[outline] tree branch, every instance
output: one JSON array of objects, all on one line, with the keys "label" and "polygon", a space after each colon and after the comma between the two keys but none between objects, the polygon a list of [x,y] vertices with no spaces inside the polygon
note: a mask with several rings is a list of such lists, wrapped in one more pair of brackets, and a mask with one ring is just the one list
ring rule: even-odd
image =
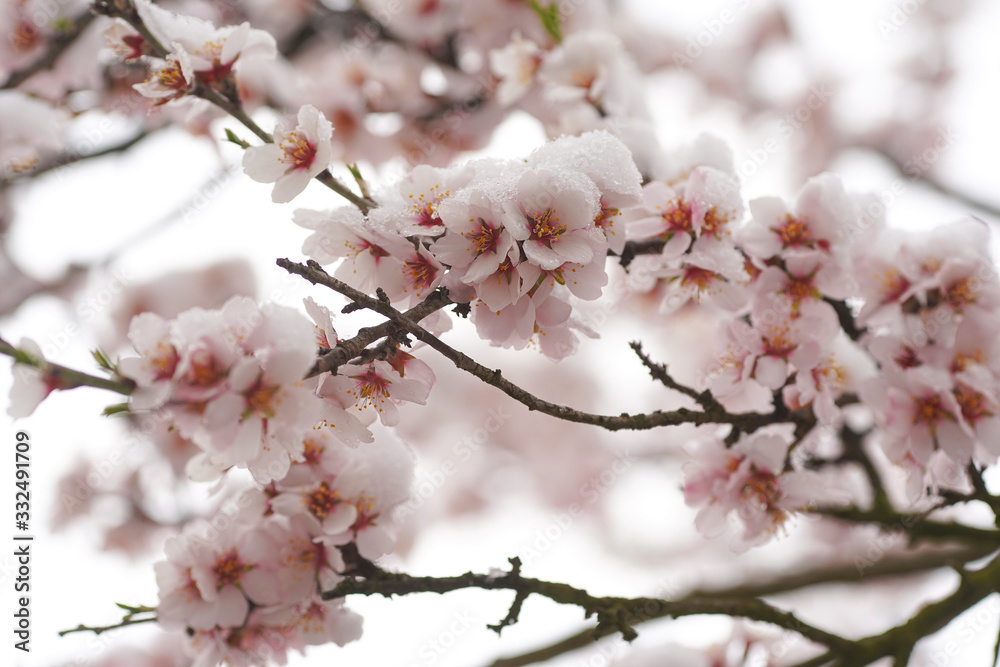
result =
[{"label": "tree branch", "polygon": [[345,579],[332,589],[321,594],[324,599],[335,599],[351,595],[381,595],[385,597],[421,592],[444,593],[467,588],[479,588],[485,590],[513,590],[521,597],[537,594],[559,603],[581,607],[587,618],[597,615],[596,631],[620,632],[628,642],[638,636],[632,625],[647,619],[651,609],[662,617],[675,617],[709,614],[720,614],[765,622],[797,633],[838,653],[850,648],[850,641],[803,622],[793,614],[756,599],[691,598],[674,601],[652,598],[595,597],[583,590],[561,583],[550,582],[520,576],[520,559],[511,558],[512,571],[505,574],[478,574],[470,572],[454,577],[417,577],[400,573],[391,573],[376,567],[368,576]]},{"label": "tree branch", "polygon": [[[976,560],[989,554],[991,549],[981,546],[962,548],[946,548],[899,556],[886,557],[864,568],[853,565],[837,565],[821,567],[723,589],[708,589],[692,591],[680,599],[717,597],[724,598],[738,598],[771,596],[821,585],[836,584],[852,584],[879,579],[909,576]],[[518,655],[495,660],[489,667],[520,667],[545,661],[572,651],[586,647],[611,632],[596,632],[592,629],[587,629],[544,647]],[[652,621],[662,618],[662,614],[651,614],[640,622]],[[827,656],[825,660],[814,664],[823,665],[833,659]]]},{"label": "tree branch", "polygon": [[91,375],[63,366],[49,362],[43,359],[38,359],[23,351],[16,348],[0,337],[0,354],[12,357],[15,364],[23,364],[37,369],[45,374],[47,383],[61,390],[71,389],[83,386],[89,386],[108,390],[124,395],[130,395],[136,387],[130,382],[118,381]]},{"label": "tree branch", "polygon": [[646,414],[597,415],[583,412],[561,405],[542,400],[504,378],[499,369],[489,369],[448,345],[385,302],[371,297],[330,276],[314,260],[305,265],[278,258],[276,263],[289,272],[301,276],[314,284],[320,284],[340,293],[367,309],[377,312],[400,326],[417,339],[439,352],[458,368],[497,388],[532,410],[568,421],[594,425],[613,431],[626,429],[645,430],[657,427],[684,424],[730,424],[749,432],[766,425],[786,421],[801,422],[805,417],[783,410],[777,410],[771,414],[753,413],[731,414],[719,406],[712,410],[696,411],[683,408],[669,412],[657,411]]}]

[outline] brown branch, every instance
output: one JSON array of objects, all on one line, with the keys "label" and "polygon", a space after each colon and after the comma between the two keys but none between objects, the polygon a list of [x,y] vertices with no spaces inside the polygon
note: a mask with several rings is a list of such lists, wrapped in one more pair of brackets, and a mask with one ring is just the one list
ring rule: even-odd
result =
[{"label": "brown branch", "polygon": [[444,593],[469,588],[488,590],[514,590],[520,598],[535,594],[563,604],[581,607],[587,618],[597,615],[596,631],[620,632],[628,642],[638,636],[632,625],[644,620],[652,613],[675,618],[695,615],[718,614],[760,621],[793,631],[838,653],[850,648],[851,641],[803,622],[790,612],[779,609],[759,599],[691,598],[673,601],[656,598],[595,597],[583,590],[561,583],[550,582],[520,576],[520,559],[511,558],[512,571],[503,575],[467,573],[453,577],[417,577],[401,573],[391,573],[376,567],[368,576],[347,578],[321,596],[328,600],[353,595],[380,595],[387,597],[422,592]]},{"label": "brown branch", "polygon": [[721,407],[709,390],[698,392],[691,388],[676,381],[670,376],[666,365],[654,363],[644,352],[641,343],[633,340],[629,345],[649,371],[651,376],[665,386],[681,393],[693,399],[706,410],[717,409]]},{"label": "brown branch", "polygon": [[[837,584],[853,584],[881,579],[910,576],[973,561],[989,554],[991,550],[984,546],[964,548],[945,548],[900,556],[886,557],[865,567],[853,565],[837,565],[821,567],[723,589],[694,590],[681,598],[738,598],[772,596],[822,585]],[[598,632],[587,629],[546,646],[518,655],[495,660],[488,667],[521,667],[545,661],[590,645],[612,631]],[[663,615],[651,614],[643,622],[660,619]]]},{"label": "brown branch", "polygon": [[597,415],[580,411],[540,399],[503,377],[501,371],[487,368],[450,346],[411,320],[387,303],[369,296],[330,276],[312,259],[307,266],[279,258],[276,263],[289,272],[301,276],[314,284],[320,284],[340,293],[367,309],[377,312],[400,326],[417,339],[439,352],[458,368],[499,389],[528,408],[567,421],[595,425],[612,431],[625,429],[645,430],[657,427],[684,424],[730,424],[745,431],[752,431],[765,425],[784,421],[801,422],[805,417],[780,409],[771,414],[754,413],[730,414],[720,406],[708,411],[695,411],[684,408],[668,412],[658,411],[646,414]]},{"label": "brown branch", "polygon": [[[401,329],[399,324],[390,320],[376,326],[363,328],[358,331],[357,335],[350,339],[341,341],[327,352],[320,356],[306,377],[312,377],[324,372],[331,372],[335,373],[338,367],[360,356],[371,343],[397,332]],[[434,292],[418,305],[402,314],[409,320],[417,323],[434,312],[453,303],[447,296],[447,291],[442,290]]]}]

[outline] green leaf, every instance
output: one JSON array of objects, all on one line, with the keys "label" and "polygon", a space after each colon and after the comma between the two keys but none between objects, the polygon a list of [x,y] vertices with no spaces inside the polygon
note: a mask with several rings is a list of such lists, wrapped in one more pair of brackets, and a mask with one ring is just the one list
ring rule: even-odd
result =
[{"label": "green leaf", "polygon": [[225,131],[226,135],[226,139],[230,142],[235,144],[245,149],[250,147],[250,144],[237,136],[233,131],[226,127]]},{"label": "green leaf", "polygon": [[545,30],[557,44],[562,42],[563,39],[561,29],[561,17],[556,1],[543,6],[538,0],[530,0],[530,8],[537,14]]},{"label": "green leaf", "polygon": [[113,404],[106,407],[103,411],[103,416],[111,416],[116,414],[127,413],[130,411],[128,403],[121,403],[117,404]]}]

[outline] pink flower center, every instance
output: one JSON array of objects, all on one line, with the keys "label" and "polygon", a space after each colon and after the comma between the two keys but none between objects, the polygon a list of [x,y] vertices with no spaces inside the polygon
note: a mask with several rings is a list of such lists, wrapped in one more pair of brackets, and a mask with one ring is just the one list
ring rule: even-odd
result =
[{"label": "pink flower center", "polygon": [[694,286],[700,291],[704,291],[714,282],[718,280],[718,276],[715,272],[696,266],[687,266],[684,271],[681,277],[681,284],[687,286]]},{"label": "pink flower center", "polygon": [[796,247],[812,247],[814,243],[809,227],[802,221],[790,215],[786,215],[785,221],[781,226],[774,230],[778,235],[782,243],[783,248]]},{"label": "pink flower center", "polygon": [[281,142],[281,147],[284,152],[282,162],[290,165],[289,170],[308,170],[312,165],[316,156],[316,146],[298,133],[293,131],[289,133],[285,139]]},{"label": "pink flower center", "polygon": [[701,236],[711,235],[717,239],[721,239],[724,228],[728,221],[728,218],[719,214],[716,207],[712,206],[705,214],[701,226]]},{"label": "pink flower center", "polygon": [[279,386],[266,386],[258,382],[259,383],[246,394],[246,399],[252,412],[263,417],[268,418],[274,417],[276,404],[277,402],[276,397],[279,391]]},{"label": "pink flower center", "polygon": [[390,395],[388,387],[391,383],[391,381],[383,377],[373,368],[370,365],[367,370],[362,374],[349,377],[358,381],[357,390],[359,397],[364,404],[379,403]]},{"label": "pink flower center", "polygon": [[987,398],[981,393],[964,384],[959,383],[953,392],[960,407],[962,416],[966,422],[973,424],[985,417],[990,417],[994,414],[989,408],[989,403]]},{"label": "pink flower center", "polygon": [[558,224],[559,220],[558,217],[554,217],[554,212],[551,208],[543,212],[530,217],[530,240],[539,241],[548,245],[557,240],[562,233],[566,231],[566,226]]},{"label": "pink flower center", "polygon": [[439,269],[423,255],[418,254],[414,258],[407,260],[404,264],[404,272],[406,273],[409,284],[418,289],[429,287],[433,282]]},{"label": "pink flower center", "polygon": [[230,584],[235,585],[239,584],[243,573],[250,570],[252,568],[243,562],[235,549],[232,549],[217,558],[213,568],[213,572],[215,576],[217,590],[221,590],[225,586]]},{"label": "pink flower center", "polygon": [[496,248],[501,234],[502,229],[492,227],[480,218],[478,229],[470,233],[469,237],[472,243],[472,247],[476,250],[478,256],[486,252],[496,252]]},{"label": "pink flower center", "polygon": [[913,423],[927,426],[932,428],[944,419],[948,419],[953,420],[953,416],[945,409],[939,396],[933,394],[933,396],[914,399]]},{"label": "pink flower center", "polygon": [[613,222],[613,218],[619,215],[619,209],[608,207],[602,199],[601,205],[601,209],[594,221],[596,227],[605,231],[606,237],[609,233],[614,236],[614,232],[611,228]]},{"label": "pink flower center", "polygon": [[159,82],[160,86],[167,89],[179,91],[186,91],[190,85],[184,76],[177,60],[170,59],[165,66],[154,75]]},{"label": "pink flower center", "polygon": [[185,380],[189,384],[203,387],[212,385],[222,378],[223,373],[210,351],[204,349],[200,349],[192,353],[190,366],[185,376]]},{"label": "pink flower center", "polygon": [[666,230],[665,236],[669,238],[675,234],[681,232],[685,232],[689,233],[693,230],[691,215],[691,209],[689,204],[678,200],[677,202],[661,214]]},{"label": "pink flower center", "polygon": [[328,483],[324,481],[315,489],[306,496],[305,502],[310,513],[319,520],[321,521],[327,518],[332,510],[340,501],[340,497],[338,493],[330,489]]}]

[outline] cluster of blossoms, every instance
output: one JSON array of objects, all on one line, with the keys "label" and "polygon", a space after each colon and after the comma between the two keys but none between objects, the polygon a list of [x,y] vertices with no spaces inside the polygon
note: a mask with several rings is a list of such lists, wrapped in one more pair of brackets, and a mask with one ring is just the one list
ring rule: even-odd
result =
[{"label": "cluster of blossoms", "polygon": [[[165,10],[147,0],[135,0],[135,10],[150,35],[168,52],[164,58],[150,57],[149,76],[143,83],[133,86],[140,94],[160,104],[184,98],[198,82],[210,85],[229,80],[238,65],[252,58],[273,58],[277,53],[275,39],[266,31],[251,29],[248,21],[236,26],[215,27],[211,22]],[[126,62],[142,58],[152,51],[152,45],[128,23],[119,19],[106,29],[105,35],[117,54]]]},{"label": "cluster of blossoms", "polygon": [[[675,267],[667,271],[666,310],[688,295],[707,295],[711,304],[722,308],[719,327],[721,347],[703,381],[716,399],[728,406],[767,411],[769,403],[812,415],[817,425],[805,439],[781,439],[774,435],[745,437],[727,450],[717,438],[699,443],[684,491],[688,504],[700,507],[698,527],[707,533],[719,532],[721,518],[731,513],[743,530],[738,546],[757,544],[780,530],[790,512],[847,499],[832,493],[832,478],[797,468],[805,456],[789,457],[789,447],[802,447],[818,458],[831,455],[821,450],[827,435],[845,424],[838,400],[855,395],[876,370],[860,339],[852,339],[843,328],[834,304],[840,304],[851,320],[846,299],[859,295],[854,277],[857,256],[881,222],[863,214],[864,198],[848,194],[838,178],[825,174],[807,182],[792,205],[772,196],[750,201],[750,219],[725,240],[702,233],[678,259],[671,259],[688,241],[677,242],[671,223],[677,213],[664,213],[664,230],[656,237],[666,241],[659,260]],[[702,146],[703,163],[689,173],[705,173],[695,181],[690,175],[684,183],[684,196],[695,189],[693,211],[708,210],[712,221],[740,215],[731,180],[707,163],[720,153]],[[686,280],[691,286],[680,292]],[[677,194],[673,202],[685,201]]]},{"label": "cluster of blossoms", "polygon": [[472,304],[472,319],[481,337],[497,345],[520,349],[534,339],[547,356],[558,360],[574,350],[577,343],[570,299],[595,300],[609,280],[605,268],[607,252],[622,252],[626,236],[618,220],[622,209],[640,201],[640,176],[625,145],[605,131],[558,139],[519,161],[484,160],[448,169],[419,166],[397,185],[376,197],[380,205],[366,216],[351,206],[327,212],[297,210],[294,221],[313,232],[305,242],[303,252],[323,265],[340,262],[334,276],[369,294],[379,288],[402,307],[413,305],[439,286],[446,286],[453,301]]},{"label": "cluster of blossoms", "polygon": [[304,438],[318,429],[330,431],[340,442],[352,446],[373,440],[368,425],[377,417],[390,426],[399,420],[395,401],[424,402],[435,379],[425,364],[399,351],[387,361],[375,360],[361,366],[342,366],[336,375],[325,373],[307,378],[319,349],[337,345],[329,311],[309,300],[305,303],[316,324],[294,310],[280,306],[258,307],[250,298],[234,297],[219,310],[191,309],[170,322],[150,312],[134,317],[128,335],[141,356],[122,359],[117,370],[138,385],[130,400],[131,411],[160,410],[171,424],[203,451],[188,462],[187,471],[195,479],[210,480],[232,466],[248,468],[258,482],[265,484],[285,477],[291,462],[304,459]]},{"label": "cluster of blossoms", "polygon": [[342,599],[324,601],[322,594],[341,581],[347,566],[341,550],[351,544],[362,558],[375,559],[392,550],[395,537],[389,519],[392,509],[408,497],[414,461],[406,447],[387,437],[359,448],[349,448],[326,432],[315,432],[304,438],[302,460],[293,464],[284,478],[261,489],[253,489],[228,502],[213,520],[191,522],[180,535],[166,541],[166,560],[155,565],[160,601],[157,610],[158,622],[166,629],[186,630],[185,644],[198,665],[228,664],[237,667],[285,662],[288,649],[303,651],[305,646],[332,643],[343,645],[361,636],[361,617],[345,608]]},{"label": "cluster of blossoms", "polygon": [[[817,448],[822,435],[846,427],[841,406],[863,401],[876,423],[875,438],[890,461],[908,472],[907,497],[916,501],[927,486],[934,488],[973,461],[987,466],[997,459],[998,371],[995,340],[991,333],[1000,322],[1000,284],[988,252],[988,229],[978,220],[960,221],[921,235],[887,228],[868,198],[848,194],[836,177],[825,175],[809,180],[792,206],[772,196],[750,201],[751,220],[735,234],[735,249],[747,277],[738,282],[719,268],[738,264],[715,249],[711,263],[694,264],[695,245],[719,244],[686,231],[694,243],[670,227],[677,210],[664,207],[661,262],[669,265],[666,310],[672,309],[677,289],[696,274],[701,293],[710,280],[729,287],[746,283],[741,289],[717,290],[711,302],[735,313],[722,318],[720,329],[723,348],[706,374],[706,386],[723,404],[765,409],[769,402],[812,414],[817,424],[813,437],[794,444]],[[719,443],[710,443],[701,451],[698,478],[686,485],[687,502],[703,508],[700,517],[716,517],[736,510],[749,539],[780,528],[787,512],[769,512],[763,527],[754,508],[762,503],[754,483],[745,482],[741,493],[732,493],[728,485],[706,487],[704,467],[714,461],[718,478],[730,480],[735,461],[718,456]],[[772,482],[770,506],[801,509],[807,505],[796,482],[786,486],[784,478],[800,474],[789,461],[771,472],[787,472]],[[731,188],[718,188],[697,200],[720,211]],[[808,501],[817,502],[831,484],[815,483]],[[677,248],[689,247],[686,256],[676,259]],[[650,221],[637,221],[645,237]],[[685,183],[685,195],[692,186],[690,176]],[[856,318],[851,313],[851,303],[859,309]]]},{"label": "cluster of blossoms", "polygon": [[859,260],[865,303],[859,319],[875,332],[868,347],[878,362],[882,374],[867,381],[860,392],[866,404],[871,407],[878,425],[880,442],[889,458],[909,471],[909,496],[921,496],[925,482],[935,488],[956,469],[965,469],[971,461],[986,465],[994,463],[1000,453],[1000,353],[996,332],[1000,326],[1000,282],[989,253],[989,230],[983,222],[969,219],[917,235],[884,229]]}]

